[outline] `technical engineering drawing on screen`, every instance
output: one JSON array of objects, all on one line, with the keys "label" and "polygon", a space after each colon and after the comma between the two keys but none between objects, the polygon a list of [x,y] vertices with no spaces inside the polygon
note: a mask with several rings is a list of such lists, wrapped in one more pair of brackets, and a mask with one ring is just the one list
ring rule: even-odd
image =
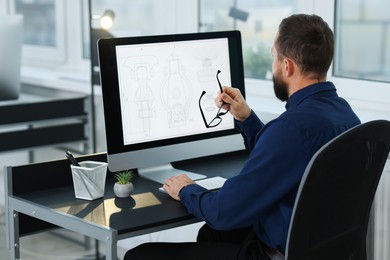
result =
[{"label": "technical engineering drawing on screen", "polygon": [[216,70],[221,69],[221,80],[230,87],[229,52],[227,38],[224,39],[174,42],[167,44],[148,44],[117,46],[116,50],[118,66],[118,76],[120,93],[124,143],[126,145],[196,134],[225,129],[234,129],[234,121],[231,115],[227,114],[219,126],[212,129],[205,128],[199,115],[198,98],[204,89],[209,93],[209,104],[205,110],[206,116],[211,118],[216,114],[217,108],[214,103],[213,95],[219,90],[216,78]]}]

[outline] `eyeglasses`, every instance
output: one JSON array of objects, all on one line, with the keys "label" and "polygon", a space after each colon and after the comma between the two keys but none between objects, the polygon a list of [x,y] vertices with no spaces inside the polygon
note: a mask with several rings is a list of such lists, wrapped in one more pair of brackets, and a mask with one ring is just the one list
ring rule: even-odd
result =
[{"label": "eyeglasses", "polygon": [[[223,102],[219,108],[215,117],[214,117],[208,124],[201,106],[201,102],[202,98],[206,93],[206,91],[203,91],[199,99],[199,106],[202,118],[206,127],[206,128],[210,128],[218,126],[222,121],[221,115],[222,116],[228,113],[229,109],[225,111],[223,110],[222,109],[222,108],[226,103]],[[218,76],[221,71],[219,70],[218,69],[216,76],[217,82],[218,82],[221,93],[223,92],[221,83],[220,82]]]}]

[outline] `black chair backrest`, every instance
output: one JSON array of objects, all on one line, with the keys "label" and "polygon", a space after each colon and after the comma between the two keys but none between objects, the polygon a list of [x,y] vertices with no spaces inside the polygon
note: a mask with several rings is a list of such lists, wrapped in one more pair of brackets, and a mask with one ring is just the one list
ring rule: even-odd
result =
[{"label": "black chair backrest", "polygon": [[380,178],[389,154],[390,146],[390,121],[382,120],[375,120],[355,127],[336,137],[321,148],[313,157],[307,167],[300,184],[290,224],[286,250],[286,260],[352,260],[356,259],[361,260],[366,259],[366,239],[367,229],[371,207]]}]

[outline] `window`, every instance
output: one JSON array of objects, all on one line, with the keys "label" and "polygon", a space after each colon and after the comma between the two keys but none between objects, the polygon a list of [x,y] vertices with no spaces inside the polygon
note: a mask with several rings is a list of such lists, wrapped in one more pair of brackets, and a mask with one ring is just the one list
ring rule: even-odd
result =
[{"label": "window", "polygon": [[15,13],[23,14],[25,19],[24,30],[25,30],[24,37],[24,44],[35,45],[40,45],[53,47],[56,45],[55,32],[55,28],[56,22],[54,18],[55,9],[55,5],[53,1],[37,1],[33,2],[17,0],[15,2]]},{"label": "window", "polygon": [[15,0],[10,2],[10,7],[11,13],[16,13],[24,15],[24,45],[23,54],[25,59],[33,60],[50,61],[63,62],[65,59],[65,47],[64,36],[65,32],[64,7],[64,1],[52,0]]},{"label": "window", "polygon": [[[370,106],[381,104],[388,107],[388,99],[384,92],[388,93],[390,77],[390,37],[388,24],[390,19],[386,17],[386,11],[390,5],[386,0],[333,1],[311,0],[221,0],[217,1],[199,0],[168,0],[164,1],[142,0],[120,0],[114,1],[92,0],[92,15],[100,15],[107,9],[112,9],[115,13],[115,21],[110,33],[116,36],[142,35],[238,29],[242,32],[242,36],[247,95],[249,98],[263,96],[274,98],[271,79],[271,56],[270,51],[276,31],[281,19],[293,13],[316,13],[323,17],[335,31],[336,41],[336,53],[329,79],[336,82],[343,96],[357,100],[363,99],[370,101]],[[50,87],[89,91],[90,87],[90,46],[88,0],[73,1],[59,0],[0,0],[1,12],[21,12],[26,15],[26,42],[23,51],[22,81],[29,83],[38,83]],[[353,23],[362,23],[362,29],[357,33]],[[382,31],[378,34],[379,23]]]},{"label": "window", "polygon": [[82,18],[86,16],[89,17],[88,6],[88,0],[75,1],[57,0],[0,0],[0,6],[4,6],[4,12],[12,14],[16,13],[24,15],[24,38],[22,68],[21,74],[23,83],[32,84],[36,84],[47,87],[69,90],[86,93],[90,93],[90,61],[84,56],[83,49],[83,34],[89,38],[89,25],[84,25]]},{"label": "window", "polygon": [[244,73],[247,78],[266,79],[271,79],[272,75],[271,71],[272,63],[271,49],[278,26],[282,19],[296,12],[300,1],[296,0],[260,1],[256,0],[242,1],[235,0],[235,1],[228,0],[214,1],[201,0],[199,7],[200,16],[199,27],[199,31],[240,30],[242,35],[244,63]]},{"label": "window", "polygon": [[[84,52],[85,53],[91,53],[94,69],[93,84],[95,85],[100,82],[97,71],[98,69],[97,64],[98,64],[96,43],[99,38],[112,37],[126,37],[146,35],[171,34],[185,32],[197,32],[197,12],[194,8],[196,1],[166,0],[162,1],[148,0],[136,0],[132,1],[124,0],[111,1],[99,0],[93,0],[91,3],[91,13],[92,19],[91,23],[92,31],[92,51],[89,50],[89,39]],[[112,27],[106,30],[102,29],[99,22],[100,17],[107,11],[111,11],[114,16]]]},{"label": "window", "polygon": [[158,26],[155,21],[158,19],[158,16],[154,16],[155,10],[159,4],[155,1],[151,0],[133,1],[123,0],[115,1],[115,3],[102,0],[95,0],[90,3],[92,4],[91,8],[93,20],[91,25],[95,28],[99,28],[98,19],[106,10],[111,10],[115,13],[114,23],[110,31],[113,34],[118,37],[122,36],[154,34],[157,30]]},{"label": "window", "polygon": [[360,79],[390,82],[390,18],[388,14],[390,7],[390,2],[386,0],[345,0],[341,1],[336,1],[336,20],[335,24],[336,40],[336,52],[334,68],[334,75],[344,77]]},{"label": "window", "polygon": [[107,10],[112,10],[115,16],[113,26],[107,31],[116,37],[124,37],[145,35],[168,34],[186,32],[196,32],[197,17],[196,4],[196,0],[188,0],[184,1],[178,0],[167,0],[163,1],[147,0],[135,0],[131,1],[125,0],[108,1],[102,0],[93,0],[91,3],[92,27],[95,29],[101,29],[98,21],[99,17]]}]

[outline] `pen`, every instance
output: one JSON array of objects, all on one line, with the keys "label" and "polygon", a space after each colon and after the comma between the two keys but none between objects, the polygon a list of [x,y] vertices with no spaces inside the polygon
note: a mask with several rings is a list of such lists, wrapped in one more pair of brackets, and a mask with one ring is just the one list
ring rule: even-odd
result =
[{"label": "pen", "polygon": [[66,151],[66,156],[71,163],[72,165],[76,166],[80,166],[79,164],[75,159],[70,151]]}]

